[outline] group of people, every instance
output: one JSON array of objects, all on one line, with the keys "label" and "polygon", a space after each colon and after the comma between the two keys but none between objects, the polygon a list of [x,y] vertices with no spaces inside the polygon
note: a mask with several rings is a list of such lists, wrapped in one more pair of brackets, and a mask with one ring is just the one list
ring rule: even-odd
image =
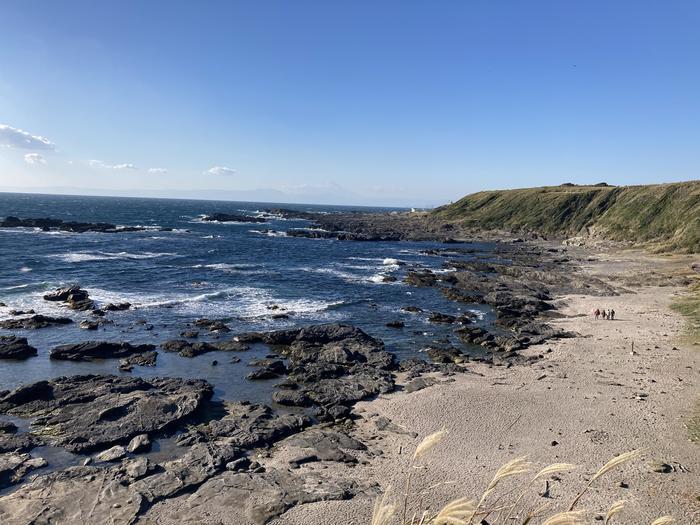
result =
[{"label": "group of people", "polygon": [[613,309],[605,310],[596,309],[593,313],[596,320],[600,319],[607,320],[614,320],[615,316],[615,312]]}]

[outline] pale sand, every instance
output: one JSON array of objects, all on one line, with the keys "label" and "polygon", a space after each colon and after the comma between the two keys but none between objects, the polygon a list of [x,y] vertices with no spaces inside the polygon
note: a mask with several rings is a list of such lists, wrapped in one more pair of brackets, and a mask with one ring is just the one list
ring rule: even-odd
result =
[{"label": "pale sand", "polygon": [[[627,509],[612,522],[639,525],[665,514],[673,515],[680,524],[700,523],[700,444],[689,441],[686,425],[699,397],[700,347],[678,342],[685,321],[668,307],[679,288],[653,286],[615,297],[567,296],[557,301],[561,312],[570,317],[554,321],[557,326],[580,333],[582,337],[561,340],[528,349],[526,354],[543,353],[546,358],[530,366],[492,367],[479,363],[468,366],[472,373],[458,376],[454,382],[437,385],[410,394],[396,393],[357,405],[364,419],[358,422],[358,434],[371,443],[370,450],[384,454],[352,468],[334,463],[311,464],[301,469],[324,469],[324,473],[379,483],[383,490],[391,486],[395,496],[403,490],[408,461],[420,438],[444,427],[451,433],[426,459],[427,468],[415,476],[417,487],[422,489],[447,480],[457,482],[428,491],[423,500],[434,509],[457,496],[479,497],[497,467],[522,454],[540,466],[561,461],[579,464],[581,468],[551,483],[552,503],[563,507],[600,466],[619,453],[639,448],[645,450],[643,458],[603,477],[581,501],[579,507],[603,513],[614,500],[627,499]],[[370,524],[373,501],[370,497],[358,497],[352,500],[315,503],[298,506],[271,523],[289,525]],[[623,273],[628,283],[640,279],[650,282],[644,272],[670,264],[647,258],[620,262],[619,256],[602,256],[608,261],[591,263],[588,272],[619,278]],[[386,417],[419,437],[377,430],[373,422],[375,413]],[[596,308],[614,308],[617,320],[594,322],[591,312]],[[654,460],[670,463],[676,470],[667,474],[650,471],[648,464]],[[544,491],[544,482],[536,484],[534,493]],[[536,503],[548,501],[535,495]]]}]

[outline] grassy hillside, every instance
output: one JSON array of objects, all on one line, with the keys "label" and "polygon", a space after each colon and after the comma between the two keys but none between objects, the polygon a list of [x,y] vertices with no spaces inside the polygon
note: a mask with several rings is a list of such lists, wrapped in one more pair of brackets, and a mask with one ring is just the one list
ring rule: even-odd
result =
[{"label": "grassy hillside", "polygon": [[622,187],[561,185],[563,186],[481,192],[469,195],[454,203],[434,210],[433,215],[440,218],[483,229],[499,229],[531,231],[552,235],[590,235],[607,239],[655,245],[658,249],[667,251],[700,252],[700,180],[680,183]]}]

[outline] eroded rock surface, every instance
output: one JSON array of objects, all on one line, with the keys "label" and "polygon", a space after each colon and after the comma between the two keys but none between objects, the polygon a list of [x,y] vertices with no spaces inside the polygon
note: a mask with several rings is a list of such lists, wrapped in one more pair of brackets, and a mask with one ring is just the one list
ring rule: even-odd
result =
[{"label": "eroded rock surface", "polygon": [[312,423],[308,416],[291,414],[277,415],[268,406],[241,402],[225,404],[226,415],[218,420],[214,420],[205,425],[200,425],[183,434],[178,439],[178,444],[187,445],[215,440],[223,440],[239,448],[246,449],[271,444],[278,440],[301,430]]},{"label": "eroded rock surface", "polygon": [[288,360],[287,370],[289,379],[273,395],[273,400],[279,404],[291,406],[319,406],[319,417],[325,418],[345,417],[348,413],[346,408],[355,402],[393,389],[394,381],[390,371],[395,365],[393,355],[385,351],[382,342],[368,335],[357,327],[341,324],[324,324],[297,329],[245,334],[238,337],[239,341],[252,343],[261,342],[272,346]]},{"label": "eroded rock surface", "polygon": [[51,443],[78,452],[86,452],[125,442],[137,435],[162,430],[193,414],[212,394],[212,386],[205,381],[168,378],[143,379],[113,376],[84,375],[58,378],[50,381],[42,381],[21,387],[0,397],[0,412],[26,417],[36,418],[32,424],[32,431]]},{"label": "eroded rock surface", "polygon": [[29,454],[23,453],[4,453],[0,455],[0,490],[20,481],[20,479],[32,470],[46,466],[47,462],[43,458],[37,457],[33,457]]}]

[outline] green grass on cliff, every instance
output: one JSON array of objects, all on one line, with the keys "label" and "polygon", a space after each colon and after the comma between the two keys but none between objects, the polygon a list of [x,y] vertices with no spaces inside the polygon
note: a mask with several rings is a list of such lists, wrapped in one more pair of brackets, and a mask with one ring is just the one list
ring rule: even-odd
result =
[{"label": "green grass on cliff", "polygon": [[467,196],[452,204],[438,208],[432,212],[435,217],[482,229],[502,229],[514,231],[529,231],[552,235],[592,235],[606,239],[652,245],[660,250],[691,253],[700,252],[700,180],[680,183],[622,187],[561,185],[563,186],[480,192]]}]

